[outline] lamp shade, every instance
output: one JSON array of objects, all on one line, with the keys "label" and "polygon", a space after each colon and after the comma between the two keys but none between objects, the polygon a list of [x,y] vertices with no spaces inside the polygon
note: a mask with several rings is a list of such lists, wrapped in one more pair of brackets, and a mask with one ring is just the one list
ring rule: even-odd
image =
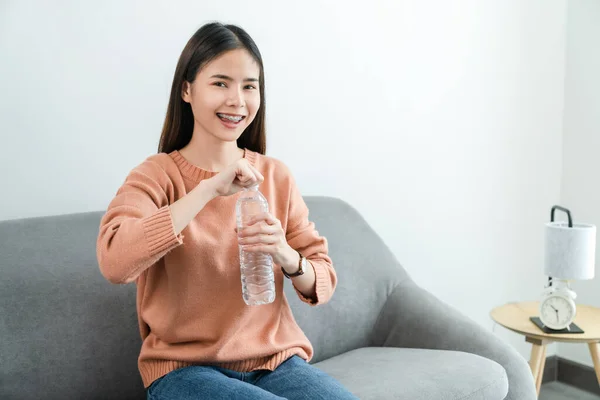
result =
[{"label": "lamp shade", "polygon": [[594,278],[595,262],[596,228],[594,225],[584,224],[574,224],[570,227],[568,223],[564,222],[548,222],[545,227],[545,250],[544,271],[547,276],[560,279],[569,280],[586,280]]}]

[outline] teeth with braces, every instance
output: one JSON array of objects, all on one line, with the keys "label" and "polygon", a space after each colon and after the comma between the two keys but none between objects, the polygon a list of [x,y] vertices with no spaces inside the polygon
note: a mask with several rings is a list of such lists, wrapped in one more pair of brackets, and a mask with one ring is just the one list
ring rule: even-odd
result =
[{"label": "teeth with braces", "polygon": [[242,120],[244,118],[241,116],[237,116],[235,117],[227,115],[221,114],[217,114],[220,118],[224,118],[229,120],[233,122],[238,122]]}]

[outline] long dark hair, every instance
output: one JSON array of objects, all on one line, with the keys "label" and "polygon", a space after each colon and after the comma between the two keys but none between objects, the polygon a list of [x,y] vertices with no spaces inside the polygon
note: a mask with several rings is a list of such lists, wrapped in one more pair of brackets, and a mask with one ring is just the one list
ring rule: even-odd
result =
[{"label": "long dark hair", "polygon": [[182,100],[182,92],[184,80],[193,83],[199,70],[209,62],[223,53],[227,51],[241,48],[247,50],[260,67],[259,85],[260,99],[260,106],[254,119],[237,140],[238,147],[245,148],[262,154],[266,152],[264,75],[264,69],[261,55],[258,48],[253,40],[246,31],[236,25],[226,25],[216,22],[203,25],[189,40],[181,54],[175,71],[167,110],[158,147],[158,152],[170,153],[175,150],[179,150],[188,144],[192,137],[194,121],[191,105]]}]

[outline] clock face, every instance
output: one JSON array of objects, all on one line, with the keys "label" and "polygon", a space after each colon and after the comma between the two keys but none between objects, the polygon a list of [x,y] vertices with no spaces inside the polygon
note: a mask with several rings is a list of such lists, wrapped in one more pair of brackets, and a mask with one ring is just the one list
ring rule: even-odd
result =
[{"label": "clock face", "polygon": [[566,299],[560,296],[549,296],[542,304],[540,308],[540,318],[545,325],[552,329],[564,329],[571,323],[574,317],[574,310],[570,302]]}]

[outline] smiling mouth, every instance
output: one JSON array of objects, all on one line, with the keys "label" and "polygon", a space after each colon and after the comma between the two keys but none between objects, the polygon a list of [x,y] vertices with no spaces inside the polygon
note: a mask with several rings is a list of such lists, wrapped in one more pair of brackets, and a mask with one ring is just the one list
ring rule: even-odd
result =
[{"label": "smiling mouth", "polygon": [[230,114],[218,113],[216,115],[222,120],[226,122],[229,122],[238,123],[244,119],[246,118],[246,116]]}]

